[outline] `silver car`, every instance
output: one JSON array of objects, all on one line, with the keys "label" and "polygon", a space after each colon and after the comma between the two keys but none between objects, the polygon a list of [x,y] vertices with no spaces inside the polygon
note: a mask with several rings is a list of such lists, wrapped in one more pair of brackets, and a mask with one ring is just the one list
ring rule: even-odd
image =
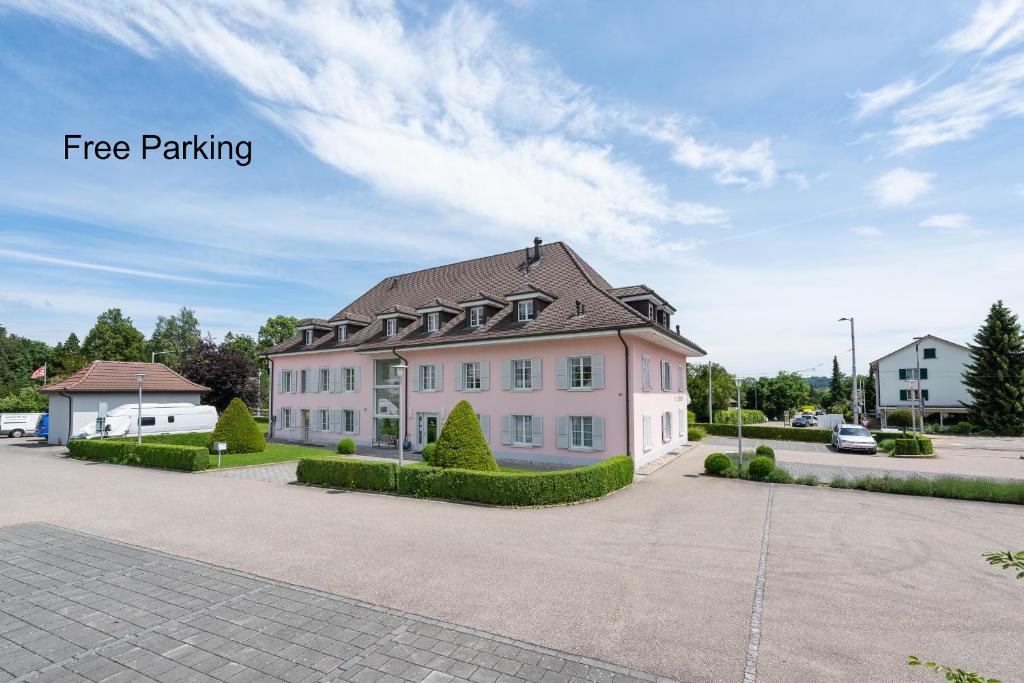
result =
[{"label": "silver car", "polygon": [[832,431],[831,444],[840,452],[844,450],[866,452],[872,454],[877,453],[877,444],[874,438],[867,429],[862,426],[853,424],[839,424],[834,427]]}]

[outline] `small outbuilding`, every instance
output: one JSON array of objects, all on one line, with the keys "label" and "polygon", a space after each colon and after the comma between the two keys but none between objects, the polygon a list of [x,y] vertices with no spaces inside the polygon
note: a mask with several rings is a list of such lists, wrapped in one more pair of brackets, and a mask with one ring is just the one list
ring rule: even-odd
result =
[{"label": "small outbuilding", "polygon": [[139,401],[139,380],[138,375],[142,375],[142,402],[147,403],[186,403],[198,405],[202,396],[209,388],[188,380],[161,363],[107,361],[97,360],[62,381],[43,387],[41,391],[49,394],[49,444],[65,445],[71,436],[95,425],[95,432],[102,432],[105,420],[109,411],[124,405],[136,405]]}]

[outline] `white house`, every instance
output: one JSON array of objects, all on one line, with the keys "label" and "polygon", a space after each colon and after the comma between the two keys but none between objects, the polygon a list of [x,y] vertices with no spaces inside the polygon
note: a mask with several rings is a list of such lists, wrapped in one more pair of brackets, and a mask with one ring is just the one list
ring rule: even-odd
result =
[{"label": "white house", "polygon": [[[920,397],[926,415],[938,413],[941,422],[951,415],[968,413],[965,405],[973,402],[963,382],[963,372],[969,360],[968,348],[930,334],[918,339],[872,362],[870,366],[876,390],[876,415],[880,417],[883,428],[887,423],[887,416],[892,410],[916,407]],[[920,379],[918,383],[918,367],[920,367]]]},{"label": "white house", "polygon": [[44,387],[40,390],[49,394],[49,444],[67,444],[70,435],[86,431],[102,432],[107,413],[117,407],[138,403],[139,387],[137,375],[142,374],[143,403],[189,403],[197,406],[203,393],[209,392],[208,388],[186,379],[161,363],[146,363],[107,361],[95,361],[62,381]]}]

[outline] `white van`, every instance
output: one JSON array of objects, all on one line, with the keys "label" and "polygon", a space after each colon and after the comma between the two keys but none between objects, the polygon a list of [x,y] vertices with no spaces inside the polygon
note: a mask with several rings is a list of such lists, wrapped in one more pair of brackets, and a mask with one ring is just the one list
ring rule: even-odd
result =
[{"label": "white van", "polygon": [[43,413],[2,413],[0,416],[0,436],[7,436],[13,438],[18,438],[27,435],[34,435],[36,431],[37,425]]},{"label": "white van", "polygon": [[[218,416],[215,408],[211,406],[186,403],[143,403],[141,407],[141,431],[143,435],[195,432],[212,432],[215,428]],[[105,418],[80,430],[73,438],[93,439],[103,437],[133,436],[138,434],[137,429],[138,404],[121,405],[107,412]]]}]

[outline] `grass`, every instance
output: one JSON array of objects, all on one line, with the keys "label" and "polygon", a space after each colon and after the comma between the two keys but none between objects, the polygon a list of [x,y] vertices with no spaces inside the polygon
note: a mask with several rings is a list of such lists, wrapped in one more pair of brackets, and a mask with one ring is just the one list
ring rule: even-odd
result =
[{"label": "grass", "polygon": [[[295,461],[302,457],[321,456],[331,453],[325,449],[275,443],[267,443],[264,452],[237,454],[225,454],[221,456],[221,469],[225,468],[267,464],[279,462]],[[217,455],[210,455],[210,469],[217,469]]]},{"label": "grass", "polygon": [[843,488],[885,493],[934,497],[952,499],[1024,505],[1024,482],[1003,482],[985,479],[966,479],[954,477],[941,477],[934,479],[915,477],[904,479],[886,476],[882,477],[867,476],[852,480],[837,478],[830,483],[831,488]]}]

